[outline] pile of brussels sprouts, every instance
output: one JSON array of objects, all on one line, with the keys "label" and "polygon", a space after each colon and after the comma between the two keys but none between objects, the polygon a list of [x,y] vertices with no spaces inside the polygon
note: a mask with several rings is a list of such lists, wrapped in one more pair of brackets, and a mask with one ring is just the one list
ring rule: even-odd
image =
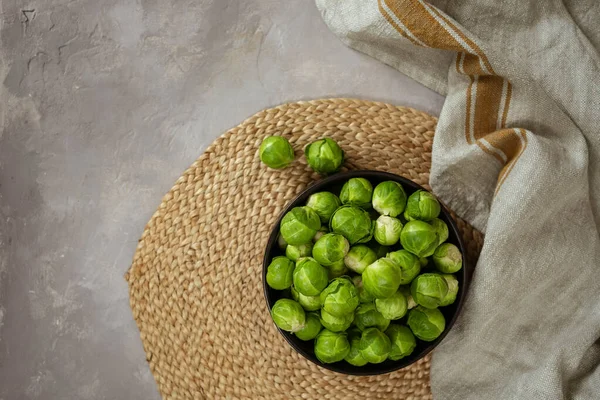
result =
[{"label": "pile of brussels sprouts", "polygon": [[[455,273],[462,269],[462,254],[456,246],[446,242],[449,235],[448,226],[438,217],[442,209],[437,199],[427,191],[419,190],[407,197],[402,185],[394,181],[381,182],[374,187],[366,178],[352,178],[343,185],[339,195],[326,191],[311,194],[304,206],[292,208],[281,220],[278,244],[285,256],[275,256],[267,267],[266,282],[270,287],[283,292],[270,311],[276,326],[304,341],[314,340],[314,354],[323,364],[344,361],[358,367],[390,360],[395,361],[410,355],[417,346],[417,339],[427,342],[435,340],[445,330],[445,318],[438,308],[455,302],[459,288]],[[307,146],[305,153],[310,166],[319,172],[333,173],[341,165],[343,153],[332,139],[324,139]],[[277,139],[277,151],[287,156],[286,163],[272,155],[273,164],[283,167],[293,160],[293,152]],[[261,144],[261,161],[264,152]]]}]

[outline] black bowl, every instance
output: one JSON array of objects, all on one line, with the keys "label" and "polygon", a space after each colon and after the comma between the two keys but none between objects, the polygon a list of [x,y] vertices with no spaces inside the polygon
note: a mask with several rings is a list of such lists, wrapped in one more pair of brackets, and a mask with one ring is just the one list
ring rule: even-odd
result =
[{"label": "black bowl", "polygon": [[[468,281],[466,251],[455,222],[446,208],[442,204],[442,211],[439,216],[449,227],[449,237],[447,242],[457,245],[463,254],[463,268],[455,275],[459,283],[459,290],[456,301],[452,305],[439,308],[446,320],[446,329],[435,341],[427,342],[417,340],[417,346],[411,355],[397,361],[388,360],[379,364],[368,364],[362,367],[353,366],[343,361],[330,364],[321,363],[316,357],[313,350],[314,341],[302,341],[292,334],[279,329],[279,331],[291,346],[299,353],[317,365],[336,372],[352,375],[374,375],[388,373],[405,367],[422,358],[430,352],[441,342],[453,325],[463,304]],[[360,177],[368,179],[374,186],[381,182],[390,180],[400,182],[408,195],[424,188],[410,180],[394,174],[376,171],[352,171],[336,174],[316,182],[289,203],[277,220],[273,228],[267,244],[263,265],[263,288],[269,311],[276,301],[284,296],[285,292],[272,289],[266,283],[266,276],[267,268],[274,256],[284,255],[277,245],[280,222],[284,215],[294,207],[305,205],[308,198],[313,193],[323,191],[330,191],[339,194],[342,186],[349,178]],[[406,325],[406,316],[399,322]]]}]

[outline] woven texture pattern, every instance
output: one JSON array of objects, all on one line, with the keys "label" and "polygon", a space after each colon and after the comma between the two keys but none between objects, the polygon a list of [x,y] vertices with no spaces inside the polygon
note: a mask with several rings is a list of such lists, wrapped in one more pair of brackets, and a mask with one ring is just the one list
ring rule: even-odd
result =
[{"label": "woven texture pattern", "polygon": [[[263,295],[261,280],[262,260],[267,239],[275,221],[284,206],[319,176],[312,172],[301,155],[305,144],[325,136],[335,139],[346,152],[345,169],[371,169],[397,173],[428,187],[431,148],[436,118],[412,109],[379,103],[347,99],[328,99],[287,104],[260,112],[218,138],[177,181],[147,225],[138,246],[131,269],[126,276],[130,289],[130,305],[139,328],[149,364],[164,399],[344,399],[355,398],[378,399],[431,399],[429,384],[429,356],[408,368],[390,374],[368,377],[344,376],[318,367],[296,353],[277,331],[271,320]],[[258,149],[263,137],[280,134],[289,139],[298,156],[293,165],[283,170],[270,170],[259,162]],[[459,219],[459,226],[467,242],[470,260],[475,262],[482,240],[481,235]]]}]

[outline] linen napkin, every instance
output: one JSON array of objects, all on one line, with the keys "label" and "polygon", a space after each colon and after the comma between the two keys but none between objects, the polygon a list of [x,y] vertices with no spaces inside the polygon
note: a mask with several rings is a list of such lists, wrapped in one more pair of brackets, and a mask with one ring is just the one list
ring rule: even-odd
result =
[{"label": "linen napkin", "polygon": [[408,0],[315,0],[327,25],[346,44],[384,62],[446,96],[434,141],[430,184],[437,195],[455,212],[485,233],[485,241],[461,316],[433,356],[431,381],[434,399],[600,399],[600,240],[598,230],[600,215],[600,2],[593,0],[520,0],[516,1],[466,0],[460,2]]}]

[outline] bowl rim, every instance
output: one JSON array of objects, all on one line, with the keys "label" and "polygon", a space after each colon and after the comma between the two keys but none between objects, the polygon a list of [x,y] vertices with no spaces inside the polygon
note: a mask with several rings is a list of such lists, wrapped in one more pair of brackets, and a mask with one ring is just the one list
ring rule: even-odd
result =
[{"label": "bowl rim", "polygon": [[[342,371],[334,366],[338,363],[329,364],[323,363],[308,356],[292,339],[293,334],[282,330],[271,321],[290,346],[299,354],[307,360],[318,366],[343,375],[366,376],[374,376],[389,373],[413,365],[430,353],[441,343],[453,326],[462,310],[469,285],[470,275],[470,267],[465,245],[455,220],[446,206],[440,201],[441,209],[448,222],[449,228],[456,238],[463,257],[463,266],[456,274],[461,274],[463,284],[459,291],[459,295],[456,301],[456,310],[450,320],[446,322],[446,327],[439,337],[429,343],[413,361],[406,363],[401,359],[389,367],[374,371]],[[431,192],[422,186],[406,177],[393,173],[375,170],[353,170],[333,174],[323,179],[312,181],[309,186],[287,203],[272,226],[263,257],[262,281],[263,293],[269,314],[272,306],[269,300],[269,290],[266,280],[266,272],[271,260],[269,255],[276,244],[279,233],[279,226],[283,216],[293,208],[300,206],[295,204],[299,199],[318,191],[331,184],[341,180],[347,180],[351,178],[361,177],[365,178],[376,177],[395,181],[415,189]]]}]

